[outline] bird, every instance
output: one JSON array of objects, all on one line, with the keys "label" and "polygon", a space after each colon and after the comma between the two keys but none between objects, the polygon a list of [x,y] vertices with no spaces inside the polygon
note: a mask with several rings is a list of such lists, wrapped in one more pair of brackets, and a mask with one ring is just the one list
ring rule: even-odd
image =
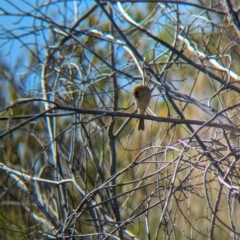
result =
[{"label": "bird", "polygon": [[[134,86],[132,90],[132,93],[135,98],[135,102],[137,110],[139,114],[144,114],[150,102],[151,96],[151,92],[150,88],[146,86],[141,84],[138,84]],[[138,130],[144,130],[144,119],[140,118],[139,121]]]}]

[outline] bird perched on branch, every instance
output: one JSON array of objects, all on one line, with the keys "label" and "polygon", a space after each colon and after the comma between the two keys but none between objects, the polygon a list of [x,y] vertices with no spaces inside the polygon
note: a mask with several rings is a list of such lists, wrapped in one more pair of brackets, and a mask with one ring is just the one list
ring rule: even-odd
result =
[{"label": "bird perched on branch", "polygon": [[[144,114],[150,102],[151,96],[151,92],[150,88],[146,86],[141,84],[138,84],[134,86],[132,90],[132,93],[135,98],[135,102],[136,106],[137,109],[139,114]],[[144,130],[144,119],[141,119],[140,117],[139,122],[138,130]]]}]

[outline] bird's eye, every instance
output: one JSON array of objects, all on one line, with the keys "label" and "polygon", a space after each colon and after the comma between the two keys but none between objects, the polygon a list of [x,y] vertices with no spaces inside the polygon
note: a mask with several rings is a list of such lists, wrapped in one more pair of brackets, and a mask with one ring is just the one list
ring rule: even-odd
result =
[{"label": "bird's eye", "polygon": [[136,91],[135,96],[135,97],[139,99],[139,96],[138,91]]}]

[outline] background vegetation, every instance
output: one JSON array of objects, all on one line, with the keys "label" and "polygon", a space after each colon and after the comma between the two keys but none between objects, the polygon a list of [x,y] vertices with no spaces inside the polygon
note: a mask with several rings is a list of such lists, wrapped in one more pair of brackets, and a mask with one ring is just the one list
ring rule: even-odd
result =
[{"label": "background vegetation", "polygon": [[[87,1],[56,0],[48,1],[2,0],[0,7],[0,144],[1,148],[0,163],[0,239],[240,239],[240,222],[238,218],[240,198],[239,135],[240,25],[239,2],[234,0],[190,1]],[[152,99],[145,120],[145,131],[137,131],[137,118],[142,117],[136,114],[131,89],[137,83],[147,84],[152,90]]]}]

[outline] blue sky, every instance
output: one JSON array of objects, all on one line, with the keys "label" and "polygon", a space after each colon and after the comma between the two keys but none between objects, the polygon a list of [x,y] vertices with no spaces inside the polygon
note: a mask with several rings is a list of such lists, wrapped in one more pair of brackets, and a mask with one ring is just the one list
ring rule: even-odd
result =
[{"label": "blue sky", "polygon": [[[64,20],[62,19],[67,19],[70,23],[74,21],[73,14],[66,9],[74,9],[74,1],[61,2],[57,1],[50,1],[51,4],[45,5],[41,4],[45,2],[42,0],[33,0],[24,2],[23,0],[12,0],[8,1],[4,0],[1,0],[0,7],[0,50],[5,61],[6,61],[12,65],[15,63],[16,55],[26,54],[25,48],[19,40],[23,40],[30,48],[34,46],[30,44],[34,42],[35,37],[40,45],[44,45],[45,42],[41,34],[45,33],[46,39],[48,33],[44,30],[39,29],[35,32],[38,35],[34,35],[34,33],[29,34],[29,32],[33,30],[33,25],[37,27],[46,29],[49,22],[40,20],[26,15],[25,13],[33,14],[42,18],[46,17],[53,21],[57,23],[62,24]],[[10,31],[18,36],[24,34],[21,38],[13,40],[13,37],[10,33],[6,35],[6,31]],[[81,1],[75,1],[79,4],[81,4],[81,8],[77,9],[80,11],[86,9],[86,3]],[[36,10],[35,7],[41,5],[40,9]],[[4,13],[4,11],[10,13],[9,15]],[[24,17],[20,16],[24,13]],[[12,39],[8,39],[9,36]],[[89,1],[89,3],[93,1]]]},{"label": "blue sky", "polygon": [[[71,11],[75,6],[75,10],[78,9],[79,15],[88,7],[88,5],[94,3],[91,1],[67,1],[52,0],[48,5],[48,1],[40,0],[33,0],[29,1],[19,0],[0,0],[0,60],[4,61],[11,67],[12,71],[17,67],[17,73],[15,73],[15,78],[19,80],[19,85],[24,85],[21,87],[28,89],[36,89],[36,76],[33,75],[29,77],[29,82],[25,85],[20,79],[29,69],[29,51],[27,48],[32,49],[37,47],[41,62],[43,62],[46,51],[46,44],[49,39],[49,30],[50,22],[58,24],[63,24],[67,26],[71,25],[74,21],[75,14]],[[39,17],[34,19],[31,15]]]},{"label": "blue sky", "polygon": [[[28,51],[26,51],[26,46],[30,49],[37,47],[41,62],[44,61],[46,49],[46,44],[49,39],[49,29],[51,26],[50,22],[66,26],[71,26],[75,19],[76,15],[80,15],[94,3],[94,1],[65,1],[53,0],[49,1],[39,0],[7,0],[1,0],[0,9],[0,48],[1,56],[13,69],[16,64],[20,66],[17,73],[19,76],[27,71],[30,64],[28,61],[29,60]],[[33,85],[23,86],[34,90],[35,87],[34,78],[39,77],[39,74],[34,76],[33,75],[28,83]],[[161,17],[161,19],[156,26],[157,32],[161,29],[164,24],[164,17]],[[119,21],[116,23],[121,24],[121,28],[125,27],[125,21]],[[39,18],[34,18],[30,16],[26,16],[26,12],[36,16]],[[11,33],[21,37],[14,39]],[[162,52],[162,47],[158,46],[157,51]],[[11,13],[8,17],[3,10]],[[98,23],[100,27],[103,22],[100,21]],[[153,51],[148,45],[149,51]],[[25,17],[20,17],[22,13]],[[47,17],[49,21],[44,21]],[[127,4],[125,6],[129,6],[132,4]],[[79,14],[76,14],[76,8],[77,10]],[[10,31],[7,35],[6,31]],[[11,36],[11,40],[7,38]],[[146,49],[138,49],[141,51]],[[41,6],[41,7],[36,8],[36,6]],[[139,3],[138,6],[142,6]],[[152,29],[153,32],[156,29]],[[22,44],[23,41],[25,45]]]}]

